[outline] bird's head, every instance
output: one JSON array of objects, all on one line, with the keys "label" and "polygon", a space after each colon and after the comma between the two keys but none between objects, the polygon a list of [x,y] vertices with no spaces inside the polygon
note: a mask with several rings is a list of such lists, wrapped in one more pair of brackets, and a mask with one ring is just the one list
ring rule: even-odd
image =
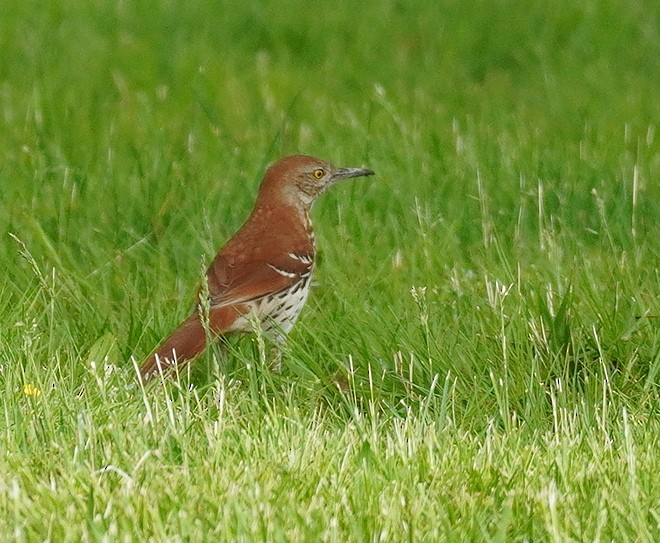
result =
[{"label": "bird's head", "polygon": [[258,198],[274,198],[288,204],[308,209],[319,195],[336,182],[348,178],[375,175],[372,170],[364,168],[341,168],[311,156],[293,155],[281,159],[269,167],[261,184]]}]

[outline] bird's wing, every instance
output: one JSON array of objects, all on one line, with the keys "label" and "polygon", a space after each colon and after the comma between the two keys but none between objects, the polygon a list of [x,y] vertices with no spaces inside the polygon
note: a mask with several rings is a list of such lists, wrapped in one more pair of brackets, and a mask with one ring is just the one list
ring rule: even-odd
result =
[{"label": "bird's wing", "polygon": [[[313,269],[313,256],[309,254],[286,253],[280,256],[264,261],[257,261],[247,265],[240,265],[240,273],[227,268],[220,258],[214,262],[208,271],[209,289],[212,309],[249,302],[290,288],[300,281],[308,278]],[[216,268],[221,265],[220,271]]]}]

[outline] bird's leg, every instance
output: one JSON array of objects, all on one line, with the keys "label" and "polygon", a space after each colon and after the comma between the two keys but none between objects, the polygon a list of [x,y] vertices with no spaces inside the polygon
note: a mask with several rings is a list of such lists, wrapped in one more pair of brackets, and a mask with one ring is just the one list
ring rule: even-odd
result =
[{"label": "bird's leg", "polygon": [[[266,326],[266,321],[261,321],[256,315],[252,314],[247,317],[250,319],[250,325],[255,336],[259,355],[259,362],[262,367],[266,367],[272,371],[277,373],[281,373],[282,355],[286,347],[287,339],[286,332],[269,318]],[[266,351],[267,343],[270,348]]]},{"label": "bird's leg", "polygon": [[282,358],[284,343],[272,346],[269,352],[268,362],[268,366],[270,370],[276,373],[281,373]]},{"label": "bird's leg", "polygon": [[266,335],[269,341],[271,347],[269,351],[268,362],[268,366],[270,370],[276,373],[281,373],[282,362],[282,358],[287,346],[287,333],[282,328],[278,327],[268,331]]}]

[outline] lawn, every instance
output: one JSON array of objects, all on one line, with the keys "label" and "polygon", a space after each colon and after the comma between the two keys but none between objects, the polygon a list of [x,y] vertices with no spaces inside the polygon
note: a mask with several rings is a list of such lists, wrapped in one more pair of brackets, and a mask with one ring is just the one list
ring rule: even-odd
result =
[{"label": "lawn", "polygon": [[[660,6],[651,0],[416,2],[367,0],[359,5],[286,1],[280,3],[59,1],[0,3],[0,391],[0,541],[656,541],[660,532]],[[377,176],[346,181],[321,197],[314,208],[318,258],[312,294],[288,342],[280,374],[269,370],[263,338],[246,336],[209,349],[187,375],[143,389],[136,381],[136,366],[189,312],[206,264],[248,216],[264,169],[281,155],[309,153],[342,166],[368,166]]]}]

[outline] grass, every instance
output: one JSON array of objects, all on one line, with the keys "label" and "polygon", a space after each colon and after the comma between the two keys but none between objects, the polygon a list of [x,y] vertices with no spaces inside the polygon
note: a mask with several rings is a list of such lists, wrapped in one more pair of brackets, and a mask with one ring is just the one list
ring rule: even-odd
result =
[{"label": "grass", "polygon": [[[357,7],[286,2],[229,7],[199,0],[186,3],[26,2],[0,5],[0,187],[0,253],[5,270],[0,281],[0,539],[17,541],[254,540],[281,541],[654,541],[660,535],[659,446],[660,304],[660,157],[656,122],[660,117],[660,13],[654,2],[444,2],[419,5],[371,0]],[[378,175],[335,187],[317,203],[314,213],[319,251],[316,286],[290,341],[281,375],[264,368],[259,338],[231,340],[227,355],[210,348],[189,377],[144,391],[136,384],[134,366],[188,313],[204,265],[247,216],[264,166],[285,153],[311,153],[345,166],[369,165]]]}]

